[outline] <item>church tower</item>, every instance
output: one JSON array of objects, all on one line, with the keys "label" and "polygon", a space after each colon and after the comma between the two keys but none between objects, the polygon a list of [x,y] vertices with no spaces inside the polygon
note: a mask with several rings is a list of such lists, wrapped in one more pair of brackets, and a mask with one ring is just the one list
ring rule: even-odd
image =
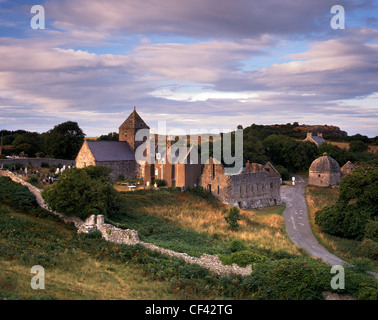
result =
[{"label": "church tower", "polygon": [[126,141],[129,145],[133,152],[135,153],[136,149],[144,142],[142,141],[135,141],[135,137],[138,130],[143,129],[150,129],[136,111],[136,107],[134,105],[134,109],[133,111],[129,116],[122,124],[119,128],[119,141]]}]

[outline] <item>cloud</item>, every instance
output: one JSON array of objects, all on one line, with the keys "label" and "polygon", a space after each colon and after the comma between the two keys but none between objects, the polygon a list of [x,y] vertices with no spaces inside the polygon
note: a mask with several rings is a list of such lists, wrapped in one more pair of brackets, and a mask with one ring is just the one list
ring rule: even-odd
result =
[{"label": "cloud", "polygon": [[[188,1],[166,0],[151,0],[147,1],[131,0],[126,1],[116,0],[101,1],[87,0],[48,1],[45,6],[53,19],[55,27],[74,29],[109,30],[125,34],[155,34],[189,36],[195,38],[215,38],[240,39],[251,38],[268,33],[278,35],[313,33],[324,31],[325,26],[329,26],[331,8],[335,2],[328,0],[307,1],[287,0],[283,1],[269,0],[261,1],[239,0],[230,1],[226,0],[194,0]],[[342,2],[349,11],[374,5],[372,0],[346,0]]]}]

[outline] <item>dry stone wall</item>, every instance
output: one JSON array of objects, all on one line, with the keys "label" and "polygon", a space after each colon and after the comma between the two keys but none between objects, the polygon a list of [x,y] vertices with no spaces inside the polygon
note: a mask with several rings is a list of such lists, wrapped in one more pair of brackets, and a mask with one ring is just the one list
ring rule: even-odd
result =
[{"label": "dry stone wall", "polygon": [[104,215],[92,215],[84,221],[76,217],[65,217],[63,214],[50,210],[41,195],[41,190],[32,185],[13,173],[9,171],[0,170],[0,176],[5,176],[9,177],[14,181],[28,187],[31,193],[35,195],[38,203],[41,207],[49,211],[53,214],[58,216],[67,223],[71,222],[74,223],[79,233],[86,233],[93,232],[97,230],[100,231],[104,239],[108,241],[120,244],[133,245],[139,244],[148,249],[159,252],[165,255],[179,258],[188,263],[196,264],[210,270],[215,274],[221,276],[234,274],[244,276],[250,275],[252,271],[252,266],[250,265],[244,268],[232,263],[232,266],[223,265],[219,258],[216,256],[204,254],[199,258],[190,256],[187,254],[160,247],[150,243],[144,242],[140,240],[137,231],[128,229],[121,229],[109,224],[104,223]]},{"label": "dry stone wall", "polygon": [[17,163],[21,164],[25,166],[41,167],[43,163],[47,163],[51,166],[61,166],[65,165],[66,167],[71,166],[71,167],[75,165],[75,161],[73,160],[68,160],[49,158],[16,158],[12,159],[0,159],[0,168],[2,164],[13,164]]}]

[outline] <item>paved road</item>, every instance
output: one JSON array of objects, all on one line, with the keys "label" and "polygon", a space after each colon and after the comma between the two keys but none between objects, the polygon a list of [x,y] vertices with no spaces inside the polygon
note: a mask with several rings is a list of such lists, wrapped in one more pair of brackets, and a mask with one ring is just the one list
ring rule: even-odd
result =
[{"label": "paved road", "polygon": [[[346,262],[328,251],[322,246],[319,243],[315,237],[310,227],[308,212],[304,194],[307,181],[296,175],[296,182],[295,186],[287,185],[281,188],[281,198],[286,204],[286,208],[283,214],[286,225],[286,230],[289,236],[296,245],[302,248],[311,255],[318,258],[331,265],[340,265],[347,264]],[[368,272],[371,274],[378,279],[378,273],[372,272]]]},{"label": "paved road", "polygon": [[283,214],[286,224],[286,229],[289,236],[295,244],[301,247],[311,255],[321,259],[325,262],[331,265],[340,265],[344,264],[344,261],[328,251],[322,246],[318,242],[313,233],[310,227],[306,203],[304,194],[305,190],[305,186],[307,183],[302,177],[296,177],[296,182],[295,186],[287,185],[281,188],[281,197],[284,202],[286,202],[286,208]]}]

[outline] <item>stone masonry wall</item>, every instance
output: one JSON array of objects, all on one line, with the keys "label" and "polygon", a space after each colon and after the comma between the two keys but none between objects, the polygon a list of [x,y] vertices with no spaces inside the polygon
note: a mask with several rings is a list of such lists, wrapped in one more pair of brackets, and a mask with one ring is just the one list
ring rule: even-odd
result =
[{"label": "stone masonry wall", "polygon": [[144,242],[140,240],[137,231],[126,229],[121,229],[109,224],[104,224],[104,215],[91,216],[83,222],[82,220],[76,217],[66,217],[62,214],[50,210],[41,195],[41,190],[33,186],[18,176],[8,171],[0,170],[0,176],[6,176],[11,178],[12,180],[28,187],[31,193],[35,195],[38,203],[41,207],[60,217],[64,222],[68,223],[72,222],[78,230],[78,233],[87,233],[99,230],[105,240],[116,243],[130,245],[140,244],[148,249],[159,252],[165,255],[179,258],[183,260],[184,262],[197,264],[212,271],[215,274],[221,276],[234,274],[244,276],[250,275],[252,271],[252,266],[250,265],[244,268],[232,263],[232,266],[223,265],[217,256],[215,256],[204,254],[199,258],[190,256],[185,253],[176,252],[168,249],[162,248],[153,244]]},{"label": "stone masonry wall", "polygon": [[111,180],[115,181],[117,180],[119,175],[123,175],[126,179],[132,179],[136,177],[136,163],[133,159],[128,161],[96,161],[96,165],[102,166],[106,166],[112,170],[109,176]]},{"label": "stone masonry wall", "polygon": [[78,168],[83,168],[88,166],[95,165],[95,160],[91,151],[87,143],[85,142],[84,142],[77,156],[75,161],[77,169]]},{"label": "stone masonry wall", "polygon": [[230,205],[236,205],[244,209],[257,208],[279,204],[281,203],[279,178],[275,178],[269,177],[269,173],[265,171],[260,172],[253,172],[231,176],[232,180],[232,186],[230,194]]},{"label": "stone masonry wall", "polygon": [[0,168],[2,164],[10,164],[19,163],[26,166],[30,165],[34,167],[41,167],[43,162],[44,163],[48,163],[50,166],[54,166],[65,165],[66,167],[71,166],[71,167],[75,165],[75,161],[73,160],[54,159],[52,158],[17,158],[13,159],[0,159]]}]

